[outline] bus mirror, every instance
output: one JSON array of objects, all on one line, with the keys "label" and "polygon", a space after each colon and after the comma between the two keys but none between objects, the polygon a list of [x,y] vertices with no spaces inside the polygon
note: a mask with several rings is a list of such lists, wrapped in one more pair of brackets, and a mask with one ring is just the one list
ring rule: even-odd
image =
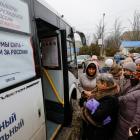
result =
[{"label": "bus mirror", "polygon": [[76,30],[77,35],[78,33],[81,39],[82,45],[85,46],[86,46],[86,39],[84,33],[77,31]]}]

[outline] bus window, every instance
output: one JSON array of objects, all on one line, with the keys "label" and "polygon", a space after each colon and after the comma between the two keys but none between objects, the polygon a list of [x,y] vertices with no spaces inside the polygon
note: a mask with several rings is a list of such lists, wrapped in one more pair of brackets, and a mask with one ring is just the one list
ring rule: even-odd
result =
[{"label": "bus window", "polygon": [[67,41],[67,56],[68,54],[67,60],[69,64],[74,64],[75,62],[75,55],[73,43],[69,41]]},{"label": "bus window", "polygon": [[75,47],[72,41],[71,40],[67,40],[67,61],[69,69],[69,71],[71,71],[78,79],[78,71],[76,61],[76,56]]},{"label": "bus window", "polygon": [[41,40],[42,54],[42,63],[44,67],[49,68],[58,68],[59,66],[59,49],[58,45],[57,36],[52,36],[54,37],[45,38]]},{"label": "bus window", "polygon": [[72,55],[71,52],[72,54],[71,50],[72,52],[71,48],[72,49],[70,45],[70,43],[71,42],[67,41],[67,61],[69,64],[72,60]]}]

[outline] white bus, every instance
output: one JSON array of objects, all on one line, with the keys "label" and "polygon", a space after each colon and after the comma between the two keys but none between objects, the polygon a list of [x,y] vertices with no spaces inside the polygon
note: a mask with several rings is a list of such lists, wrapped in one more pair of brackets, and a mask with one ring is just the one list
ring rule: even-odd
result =
[{"label": "white bus", "polygon": [[[77,98],[76,79],[78,76],[78,71],[77,67],[74,34],[72,27],[62,19],[60,15],[54,10],[43,0],[0,0],[0,84],[0,109],[1,113],[0,118],[0,140],[47,140],[53,139],[62,125],[66,126],[70,124],[72,111],[71,110],[70,102],[71,98]],[[82,38],[82,42],[85,43],[85,39],[83,34],[78,32]]]}]

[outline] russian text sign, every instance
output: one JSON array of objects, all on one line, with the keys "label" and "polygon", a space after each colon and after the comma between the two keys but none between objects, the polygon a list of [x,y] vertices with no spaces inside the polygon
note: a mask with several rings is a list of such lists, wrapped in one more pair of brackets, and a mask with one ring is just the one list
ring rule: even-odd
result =
[{"label": "russian text sign", "polygon": [[9,86],[20,82],[33,77],[34,75],[35,77],[35,69],[33,56],[33,52],[30,40],[30,37],[25,35],[19,35],[14,33],[10,33],[1,31],[0,34],[0,74],[0,89],[4,88]]},{"label": "russian text sign", "polygon": [[29,15],[28,6],[26,3],[18,0],[0,0],[0,27],[4,27],[6,28],[15,30],[20,31],[27,33],[31,33],[30,32]]}]

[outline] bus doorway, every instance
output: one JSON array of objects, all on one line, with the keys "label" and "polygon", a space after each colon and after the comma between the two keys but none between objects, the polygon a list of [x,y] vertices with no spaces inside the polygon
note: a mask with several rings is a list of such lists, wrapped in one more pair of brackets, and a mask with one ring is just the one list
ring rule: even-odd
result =
[{"label": "bus doorway", "polygon": [[43,85],[44,99],[47,122],[47,138],[52,140],[53,134],[58,128],[60,128],[64,121],[64,87],[62,63],[60,43],[60,35],[57,27],[54,26],[40,19],[36,19],[37,33],[39,40],[41,54],[41,58],[42,76],[43,77],[42,80]]}]

